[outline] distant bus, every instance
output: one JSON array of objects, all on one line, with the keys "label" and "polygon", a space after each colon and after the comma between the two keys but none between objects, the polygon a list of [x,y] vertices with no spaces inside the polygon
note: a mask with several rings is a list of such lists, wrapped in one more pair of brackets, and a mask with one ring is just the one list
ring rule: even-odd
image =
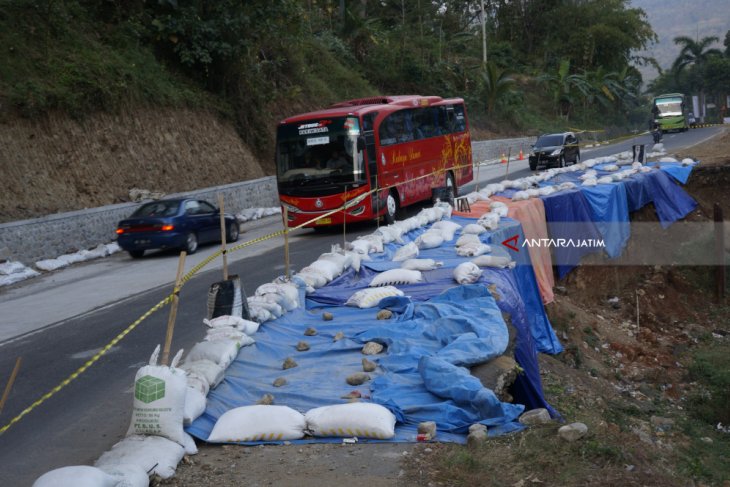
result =
[{"label": "distant bus", "polygon": [[672,130],[686,131],[689,127],[688,118],[684,95],[680,93],[671,93],[669,94],[664,94],[654,97],[652,111],[654,126],[659,127],[664,132]]},{"label": "distant bus", "polygon": [[[445,99],[435,96],[412,95],[363,98],[338,103],[324,110],[297,115],[281,121],[277,131],[276,154],[277,184],[282,207],[288,209],[288,227],[297,226],[340,207],[347,201],[350,205],[347,209],[322,218],[305,226],[313,227],[384,218],[387,222],[394,222],[398,208],[431,198],[434,187],[451,186],[456,197],[458,186],[470,182],[473,176],[469,127],[464,101],[459,98]],[[370,190],[378,190],[368,196]]]}]

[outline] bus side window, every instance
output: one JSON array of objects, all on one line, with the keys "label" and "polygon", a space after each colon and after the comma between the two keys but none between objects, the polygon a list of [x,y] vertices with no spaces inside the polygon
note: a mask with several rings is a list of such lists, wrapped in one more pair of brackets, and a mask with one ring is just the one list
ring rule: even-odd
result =
[{"label": "bus side window", "polygon": [[441,111],[442,111],[440,107],[433,107],[429,108],[432,125],[432,129],[431,136],[438,136],[442,134],[442,120]]},{"label": "bus side window", "polygon": [[455,132],[464,132],[466,129],[466,121],[464,111],[464,106],[460,104],[454,106],[455,120]]},{"label": "bus side window", "polygon": [[414,122],[414,132],[415,138],[419,140],[428,137],[429,131],[427,127],[428,117],[427,111],[423,108],[413,109],[414,114],[413,118]]},{"label": "bus side window", "polygon": [[455,114],[453,106],[446,106],[446,129],[447,127],[446,133],[451,133],[455,132]]},{"label": "bus side window", "polygon": [[383,146],[391,145],[396,143],[397,131],[393,116],[394,114],[386,116],[380,125],[379,132],[380,144]]}]

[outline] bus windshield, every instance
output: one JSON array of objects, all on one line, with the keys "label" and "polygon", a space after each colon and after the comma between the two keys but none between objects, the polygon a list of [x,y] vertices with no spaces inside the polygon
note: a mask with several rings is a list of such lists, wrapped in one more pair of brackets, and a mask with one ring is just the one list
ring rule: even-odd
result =
[{"label": "bus windshield", "polygon": [[289,187],[356,183],[364,182],[365,178],[362,152],[357,151],[357,141],[360,134],[359,120],[355,117],[334,117],[294,123],[279,126],[277,136],[276,159],[278,184]]},{"label": "bus windshield", "polygon": [[656,100],[656,106],[660,116],[675,116],[682,115],[682,102],[681,98],[668,98],[666,99],[660,99]]}]

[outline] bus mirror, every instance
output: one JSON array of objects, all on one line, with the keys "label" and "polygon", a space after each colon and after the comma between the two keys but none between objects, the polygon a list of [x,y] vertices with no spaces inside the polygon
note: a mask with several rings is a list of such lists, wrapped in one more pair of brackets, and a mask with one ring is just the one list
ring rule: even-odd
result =
[{"label": "bus mirror", "polygon": [[360,152],[364,150],[365,146],[365,139],[363,136],[359,136],[357,139],[357,151]]}]

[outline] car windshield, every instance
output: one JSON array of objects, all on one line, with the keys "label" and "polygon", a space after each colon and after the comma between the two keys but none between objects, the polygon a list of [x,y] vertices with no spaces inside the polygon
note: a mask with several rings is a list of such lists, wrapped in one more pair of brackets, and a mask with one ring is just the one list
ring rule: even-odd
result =
[{"label": "car windshield", "polygon": [[276,164],[279,183],[290,187],[306,185],[323,185],[327,184],[360,182],[364,180],[363,152],[357,152],[357,139],[360,134],[359,120],[354,117],[340,117],[302,122],[279,126],[277,135]]},{"label": "car windshield", "polygon": [[539,147],[559,146],[563,144],[563,135],[544,135],[539,137],[535,145]]},{"label": "car windshield", "polygon": [[180,201],[158,201],[145,204],[136,210],[131,216],[137,218],[142,217],[163,217],[174,216],[178,211],[180,205]]}]

